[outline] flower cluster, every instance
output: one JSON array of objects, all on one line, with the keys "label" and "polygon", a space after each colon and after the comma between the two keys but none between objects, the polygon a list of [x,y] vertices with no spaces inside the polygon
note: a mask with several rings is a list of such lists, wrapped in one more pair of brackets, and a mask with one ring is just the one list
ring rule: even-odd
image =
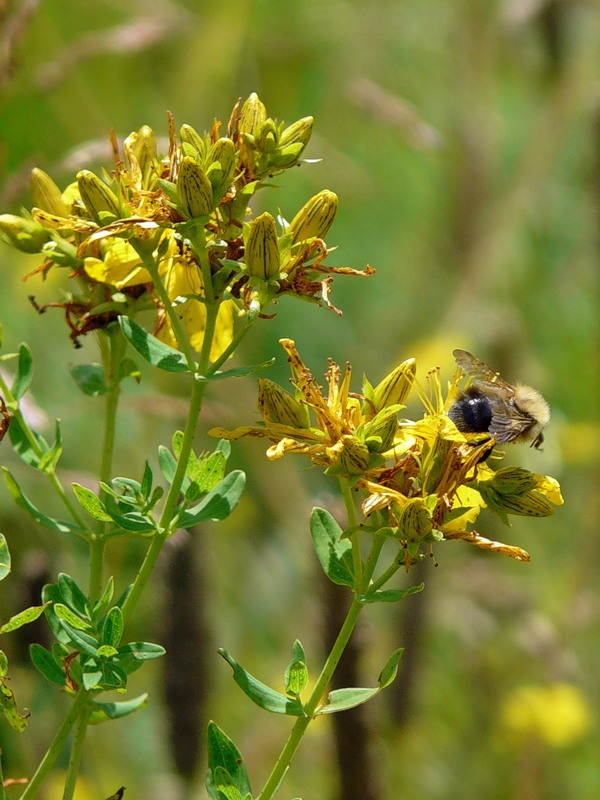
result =
[{"label": "flower cluster", "polygon": [[[351,368],[348,364],[343,372],[331,361],[325,377],[328,387],[326,395],[301,359],[293,341],[284,338],[280,342],[288,357],[292,374],[293,394],[269,380],[260,380],[258,403],[263,422],[260,427],[240,427],[231,431],[215,427],[210,434],[231,440],[249,436],[265,438],[273,443],[266,452],[269,459],[276,460],[288,452],[307,456],[313,464],[324,468],[328,474],[342,476],[365,495],[362,507],[365,518],[362,528],[397,539],[403,546],[407,566],[422,557],[435,541],[458,539],[525,561],[530,556],[520,548],[487,539],[471,528],[482,509],[486,507],[508,523],[508,515],[549,516],[562,499],[556,480],[518,468],[492,469],[487,462],[494,440],[474,441],[459,431],[446,413],[456,395],[460,372],[456,374],[445,399],[437,369],[428,374],[428,391],[417,384],[414,358],[401,363],[374,388],[365,378],[361,395],[350,392]],[[412,421],[398,417],[412,388],[416,388],[425,412],[421,420]]]},{"label": "flower cluster", "polygon": [[84,168],[63,192],[45,172],[34,168],[31,181],[35,207],[24,216],[0,215],[0,235],[19,250],[42,254],[44,261],[34,272],[44,274],[53,267],[67,267],[79,285],[62,305],[74,340],[88,331],[105,327],[120,314],[132,315],[150,307],[157,311],[154,333],[169,344],[177,345],[168,303],[175,308],[195,350],[201,349],[208,302],[219,304],[215,349],[222,352],[232,340],[235,315],[258,316],[278,295],[288,294],[334,308],[328,298],[333,274],[371,275],[372,271],[325,265],[329,250],[324,240],[336,216],[338,201],[336,194],[325,189],[309,200],[289,222],[265,212],[252,221],[248,205],[258,189],[279,173],[298,164],[312,133],[313,117],[305,117],[287,126],[272,119],[255,93],[242,104],[238,100],[223,136],[218,121],[203,135],[187,124],[176,133],[174,119],[169,117],[169,153],[160,155],[153,131],[147,125],[126,137],[120,149],[113,135],[114,170],[100,176]]}]

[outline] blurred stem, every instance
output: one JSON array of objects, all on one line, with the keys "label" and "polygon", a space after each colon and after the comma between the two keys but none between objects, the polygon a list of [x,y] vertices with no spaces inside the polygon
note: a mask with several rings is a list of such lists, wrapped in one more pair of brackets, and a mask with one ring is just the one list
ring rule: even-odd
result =
[{"label": "blurred stem", "polygon": [[48,750],[21,796],[20,800],[34,800],[38,795],[40,788],[61,752],[70,733],[82,710],[87,698],[87,692],[81,688],[73,701],[71,708],[59,728]]},{"label": "blurred stem", "polygon": [[2,765],[2,752],[0,749],[0,800],[6,800],[6,794],[4,786],[4,779]]},{"label": "blurred stem", "polygon": [[89,713],[89,709],[84,709],[78,717],[76,724],[67,773],[63,794],[63,800],[72,800],[75,790],[80,767],[82,752],[88,725]]},{"label": "blurred stem", "polygon": [[[314,718],[323,694],[330,682],[359,619],[364,606],[355,595],[339,633],[314,687],[304,707],[306,716],[297,719],[271,773],[256,800],[270,800],[276,792],[288,769],[292,759],[310,723]],[[366,561],[361,583],[357,583],[357,594],[361,595],[369,588],[369,584],[384,542],[384,537],[378,535],[373,541],[370,553]],[[345,498],[346,494],[343,485],[346,481],[341,480]]]}]

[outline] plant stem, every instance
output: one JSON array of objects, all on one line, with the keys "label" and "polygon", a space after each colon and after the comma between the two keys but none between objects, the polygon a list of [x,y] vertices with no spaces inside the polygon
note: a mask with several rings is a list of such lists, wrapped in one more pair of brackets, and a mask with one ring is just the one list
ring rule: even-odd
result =
[{"label": "plant stem", "polygon": [[34,800],[38,795],[39,790],[43,782],[47,776],[61,752],[73,726],[77,720],[87,699],[87,692],[81,688],[73,701],[71,708],[60,726],[51,744],[23,793],[20,800]]},{"label": "plant stem", "polygon": [[[340,476],[339,481],[345,505],[349,529],[355,528],[357,524],[356,509],[352,492],[352,488],[347,478]],[[360,550],[360,544],[357,530],[350,535],[352,550],[355,586],[362,585],[362,562]]]},{"label": "plant stem", "polygon": [[63,793],[63,800],[72,800],[75,791],[81,760],[82,752],[86,734],[89,716],[89,709],[84,709],[79,716],[76,723],[70,758]]},{"label": "plant stem", "polygon": [[321,700],[322,696],[332,677],[357,622],[363,607],[358,600],[354,598],[341,629],[310,696],[304,706],[307,717],[298,717],[274,767],[256,800],[270,800],[279,786],[284,776],[308,726],[314,718],[314,714]]},{"label": "plant stem", "polygon": [[4,778],[2,766],[2,752],[0,749],[0,800],[7,800],[6,796],[6,792],[4,786]]}]

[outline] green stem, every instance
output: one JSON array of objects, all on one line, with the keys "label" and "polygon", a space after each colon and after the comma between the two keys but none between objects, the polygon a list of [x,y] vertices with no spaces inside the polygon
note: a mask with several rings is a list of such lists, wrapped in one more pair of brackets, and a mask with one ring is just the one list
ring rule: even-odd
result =
[{"label": "green stem", "polygon": [[21,796],[20,800],[34,800],[38,795],[39,790],[58,757],[62,751],[66,741],[74,725],[81,713],[84,705],[87,699],[87,693],[82,689],[80,689],[74,700],[72,705],[67,715],[60,726],[50,746],[32,778]]},{"label": "green stem", "polygon": [[307,729],[321,700],[322,696],[330,681],[359,618],[363,606],[355,597],[341,629],[310,696],[304,706],[307,716],[298,718],[274,767],[256,800],[270,800],[276,792]]},{"label": "green stem", "polygon": [[[349,529],[354,529],[357,525],[356,509],[351,486],[347,478],[340,476],[339,481],[346,510]],[[358,530],[351,534],[350,539],[352,546],[352,551],[354,574],[355,585],[358,586],[362,584],[362,560],[360,550],[360,544]]]},{"label": "green stem", "polygon": [[[330,682],[357,623],[364,605],[355,596],[341,629],[310,696],[304,706],[306,717],[300,717],[295,723],[275,765],[257,800],[270,800],[278,788],[307,729],[314,716],[323,694]],[[365,563],[361,583],[357,583],[357,594],[363,594],[367,589],[385,541],[383,536],[375,536]],[[350,516],[353,524],[357,524],[352,501],[352,512]],[[342,481],[342,488],[345,494],[344,484],[347,481]]]},{"label": "green stem", "polygon": [[84,709],[79,716],[76,723],[71,752],[63,794],[63,800],[72,800],[75,790],[80,767],[82,752],[86,734],[89,716],[89,709]]},{"label": "green stem", "polygon": [[2,764],[2,752],[0,749],[0,800],[7,800],[6,796],[6,792],[4,786],[4,778]]}]

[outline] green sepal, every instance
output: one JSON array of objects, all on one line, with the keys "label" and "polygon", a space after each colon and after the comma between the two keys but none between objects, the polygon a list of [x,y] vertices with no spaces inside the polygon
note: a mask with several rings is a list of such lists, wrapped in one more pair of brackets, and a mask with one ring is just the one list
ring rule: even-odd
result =
[{"label": "green sepal", "polygon": [[233,742],[214,722],[210,721],[207,728],[208,770],[206,781],[206,788],[210,800],[222,800],[227,797],[221,790],[224,785],[236,787],[243,800],[251,800],[252,792],[247,771],[241,754]]},{"label": "green sepal", "polygon": [[162,342],[144,329],[130,318],[125,316],[119,316],[118,321],[124,336],[141,356],[150,364],[165,371],[174,373],[190,371],[184,355],[179,351]]},{"label": "green sepal", "polygon": [[357,600],[362,603],[374,603],[378,602],[393,603],[401,601],[407,597],[421,592],[424,588],[425,584],[421,583],[407,589],[396,589],[368,591],[365,594],[357,596]]},{"label": "green sepal", "polygon": [[317,710],[315,715],[334,713],[352,708],[367,702],[392,683],[396,676],[399,661],[404,651],[402,647],[393,652],[379,675],[377,688],[346,688],[334,690],[328,694],[328,703]]},{"label": "green sepal", "polygon": [[0,627],[0,634],[9,633],[22,627],[36,620],[41,616],[45,609],[46,605],[30,607],[18,613],[10,618],[5,624]]},{"label": "green sepal", "polygon": [[309,676],[306,661],[306,657],[301,641],[295,640],[292,651],[292,658],[285,672],[284,681],[286,693],[298,698],[307,685]]},{"label": "green sepal", "polygon": [[354,587],[354,582],[351,541],[342,537],[344,532],[329,512],[320,508],[313,508],[310,518],[310,530],[317,556],[325,573],[333,583]]},{"label": "green sepal", "polygon": [[16,374],[11,388],[11,392],[17,402],[21,399],[27,391],[31,383],[33,372],[32,354],[30,348],[26,343],[22,343],[19,347],[18,355],[17,368]]},{"label": "green sepal", "polygon": [[240,470],[234,470],[219,482],[216,487],[205,496],[202,501],[192,508],[185,511],[175,520],[174,527],[181,528],[189,528],[205,520],[218,521],[222,520],[229,516],[235,508],[244,490],[246,478],[245,473]]},{"label": "green sepal", "polygon": [[303,706],[297,698],[291,698],[272,689],[251,675],[228,654],[223,648],[219,648],[218,652],[232,668],[234,680],[246,695],[257,705],[267,711],[298,717],[306,716]]},{"label": "green sepal", "polygon": [[93,363],[87,364],[70,365],[69,371],[77,386],[84,395],[92,397],[103,396],[107,390],[103,368],[100,364]]},{"label": "green sepal", "polygon": [[2,580],[10,574],[11,570],[11,558],[6,539],[4,535],[0,533],[0,580]]},{"label": "green sepal", "polygon": [[2,466],[2,469],[9,492],[18,506],[27,513],[38,523],[54,531],[62,533],[75,533],[81,535],[85,533],[82,528],[69,522],[55,519],[44,514],[32,504],[24,494],[8,469]]},{"label": "green sepal", "polygon": [[148,705],[148,694],[144,694],[126,701],[108,702],[91,701],[89,704],[91,711],[89,719],[90,724],[98,724],[110,720],[119,719],[129,715]]},{"label": "green sepal", "polygon": [[37,643],[32,643],[29,649],[31,661],[40,674],[52,683],[62,687],[66,685],[66,676],[64,671],[49,651],[41,645]]}]

